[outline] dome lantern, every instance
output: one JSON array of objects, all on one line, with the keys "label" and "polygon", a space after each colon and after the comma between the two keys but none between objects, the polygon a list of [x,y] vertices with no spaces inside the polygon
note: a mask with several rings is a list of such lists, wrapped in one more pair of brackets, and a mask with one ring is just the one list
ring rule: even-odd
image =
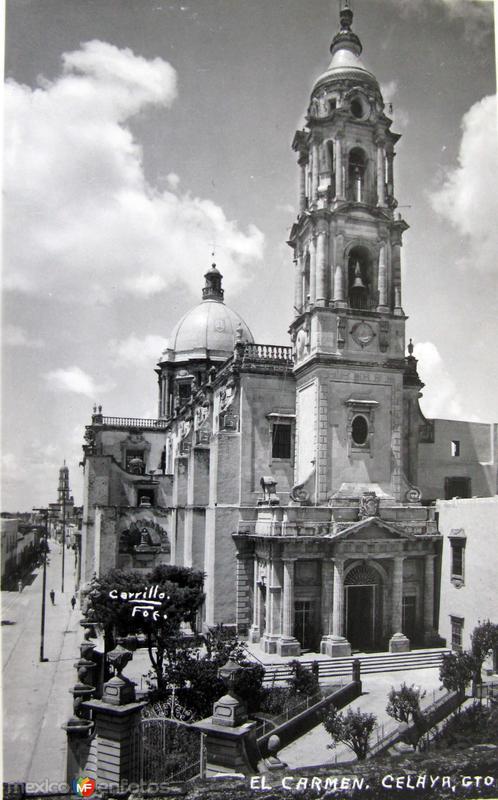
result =
[{"label": "dome lantern", "polygon": [[216,300],[222,302],[224,297],[224,291],[222,287],[222,275],[217,268],[215,263],[213,263],[210,270],[205,273],[205,286],[203,287],[202,294],[203,300]]}]

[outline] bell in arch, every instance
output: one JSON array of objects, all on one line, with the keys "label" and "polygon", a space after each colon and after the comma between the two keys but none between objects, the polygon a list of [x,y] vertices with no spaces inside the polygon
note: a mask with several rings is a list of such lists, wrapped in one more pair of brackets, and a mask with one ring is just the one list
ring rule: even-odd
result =
[{"label": "bell in arch", "polygon": [[362,289],[366,289],[362,279],[360,265],[357,260],[355,267],[353,289],[357,288]]},{"label": "bell in arch", "polygon": [[354,280],[349,294],[350,304],[352,308],[367,308],[367,299],[368,291],[363,281],[359,262],[357,260],[354,271]]}]

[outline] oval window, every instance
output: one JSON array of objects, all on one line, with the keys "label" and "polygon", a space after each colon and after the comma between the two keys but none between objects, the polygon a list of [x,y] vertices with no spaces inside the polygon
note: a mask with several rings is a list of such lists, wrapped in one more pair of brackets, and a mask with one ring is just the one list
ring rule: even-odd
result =
[{"label": "oval window", "polygon": [[359,118],[363,117],[363,106],[361,102],[358,98],[356,98],[352,100],[351,105],[351,111],[354,117]]},{"label": "oval window", "polygon": [[362,446],[366,444],[368,436],[368,423],[364,416],[359,415],[354,418],[352,425],[352,438],[354,443],[359,446]]}]

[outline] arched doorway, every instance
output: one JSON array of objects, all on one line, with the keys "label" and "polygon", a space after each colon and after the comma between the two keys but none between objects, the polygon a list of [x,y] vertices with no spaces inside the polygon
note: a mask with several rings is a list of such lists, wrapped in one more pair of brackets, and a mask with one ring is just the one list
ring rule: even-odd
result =
[{"label": "arched doorway", "polygon": [[370,650],[375,648],[379,643],[382,613],[382,580],[378,570],[365,563],[353,567],[347,574],[345,578],[345,607],[346,637],[354,650]]}]

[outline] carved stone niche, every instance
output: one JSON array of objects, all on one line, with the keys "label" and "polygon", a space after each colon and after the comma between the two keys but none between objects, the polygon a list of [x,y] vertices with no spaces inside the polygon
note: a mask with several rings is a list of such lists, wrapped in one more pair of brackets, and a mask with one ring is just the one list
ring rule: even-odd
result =
[{"label": "carved stone niche", "polygon": [[[151,445],[139,430],[135,431],[131,430],[127,438],[120,442],[121,456],[121,464],[124,469],[135,474],[142,474],[145,472]],[[139,472],[137,459],[141,459],[143,466]],[[129,465],[133,459],[136,463],[132,470]]]}]

